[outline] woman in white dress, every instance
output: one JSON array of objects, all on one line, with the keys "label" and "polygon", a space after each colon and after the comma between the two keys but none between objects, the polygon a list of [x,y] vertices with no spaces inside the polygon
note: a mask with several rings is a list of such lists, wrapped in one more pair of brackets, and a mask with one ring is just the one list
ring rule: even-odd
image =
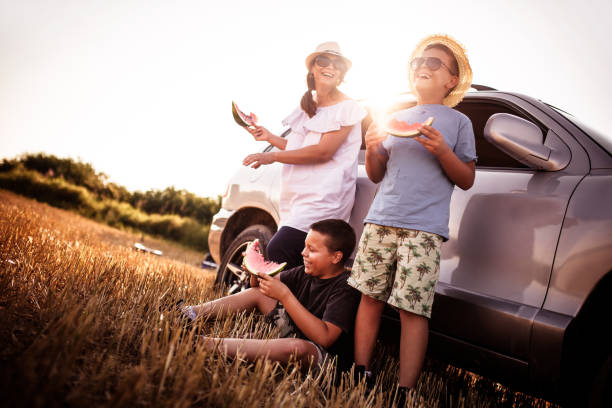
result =
[{"label": "woman in white dress", "polygon": [[243,164],[254,168],[276,162],[283,163],[280,202],[280,227],[266,247],[266,257],[275,262],[288,262],[287,269],[303,263],[301,253],[304,248],[304,241],[311,224],[320,220],[333,218],[348,221],[354,201],[357,175],[357,163],[361,140],[361,121],[366,115],[366,110],[338,89],[351,65],[350,60],[343,56],[336,41],[320,44],[306,59],[308,91],[303,96],[300,105],[282,123],[292,129],[285,139],[273,134],[261,126],[246,128],[256,140],[268,142],[281,150],[269,152],[251,154],[244,159]]}]

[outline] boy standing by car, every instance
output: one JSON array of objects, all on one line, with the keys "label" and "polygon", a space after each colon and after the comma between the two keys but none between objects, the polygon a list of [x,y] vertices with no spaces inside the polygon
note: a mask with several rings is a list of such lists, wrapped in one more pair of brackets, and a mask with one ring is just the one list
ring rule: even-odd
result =
[{"label": "boy standing by car", "polygon": [[370,127],[366,135],[366,168],[368,176],[375,183],[382,182],[367,216],[350,278],[347,283],[362,292],[355,328],[355,362],[358,372],[370,379],[370,364],[385,302],[399,311],[401,325],[399,382],[400,398],[404,399],[408,391],[416,385],[422,366],[428,342],[428,326],[439,270],[441,243],[448,238],[448,228],[450,199],[455,184],[465,190],[472,186],[475,176],[475,142],[471,122],[466,116],[451,108],[459,103],[471,84],[472,73],[464,48],[449,36],[435,35],[423,39],[412,53],[409,71],[410,86],[417,100],[417,106],[393,114],[396,120],[422,123],[431,117],[435,118],[432,126],[420,126],[420,135],[410,138],[392,136],[375,124]]},{"label": "boy standing by car", "polygon": [[352,365],[353,328],[360,294],[346,283],[349,273],[343,266],[353,251],[356,239],[354,231],[348,223],[338,219],[328,219],[312,224],[305,240],[305,247],[302,252],[304,265],[281,272],[275,279],[265,274],[251,280],[253,288],[197,306],[186,306],[181,311],[191,320],[202,316],[212,317],[244,311],[258,310],[276,324],[281,338],[275,339],[251,339],[202,337],[205,347],[211,351],[217,349],[230,356],[236,356],[239,352],[242,357],[251,361],[260,358],[268,358],[276,361],[287,362],[294,358],[305,364],[320,364],[328,357],[338,356],[338,366],[342,371]]}]

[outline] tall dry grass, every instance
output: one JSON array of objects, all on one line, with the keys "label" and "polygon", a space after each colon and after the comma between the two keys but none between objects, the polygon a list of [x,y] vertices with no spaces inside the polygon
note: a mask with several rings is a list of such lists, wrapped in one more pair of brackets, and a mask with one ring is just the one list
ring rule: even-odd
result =
[{"label": "tall dry grass", "polygon": [[[349,375],[335,375],[331,364],[317,370],[308,370],[296,363],[282,365],[264,360],[252,363],[226,358],[215,352],[207,352],[194,339],[196,331],[217,336],[244,336],[253,332],[258,338],[272,338],[277,333],[256,314],[244,313],[215,321],[202,322],[187,331],[170,307],[179,297],[194,304],[219,296],[212,288],[214,275],[179,261],[135,252],[114,242],[101,240],[93,222],[0,190],[0,388],[2,405],[48,407],[60,406],[287,407],[382,407],[391,405],[398,364],[389,353],[380,353],[376,365],[381,368],[378,387],[372,394],[365,392],[363,384],[354,385]],[[442,364],[429,361],[408,406],[427,407],[550,406],[546,402],[513,392],[480,377]]]}]

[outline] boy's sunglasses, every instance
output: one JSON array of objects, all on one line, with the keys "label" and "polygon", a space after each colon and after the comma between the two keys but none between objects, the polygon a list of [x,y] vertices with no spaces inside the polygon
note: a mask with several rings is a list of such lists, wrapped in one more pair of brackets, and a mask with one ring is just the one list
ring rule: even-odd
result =
[{"label": "boy's sunglasses", "polygon": [[449,72],[453,75],[458,75],[452,70],[437,57],[417,57],[410,62],[410,66],[413,71],[415,71],[419,68],[424,64],[431,70],[434,71],[438,70],[442,66],[446,67]]},{"label": "boy's sunglasses", "polygon": [[323,55],[318,55],[315,59],[314,61],[318,66],[323,68],[328,67],[331,63],[336,70],[344,71],[347,68],[343,60],[340,58],[333,60],[327,56]]}]

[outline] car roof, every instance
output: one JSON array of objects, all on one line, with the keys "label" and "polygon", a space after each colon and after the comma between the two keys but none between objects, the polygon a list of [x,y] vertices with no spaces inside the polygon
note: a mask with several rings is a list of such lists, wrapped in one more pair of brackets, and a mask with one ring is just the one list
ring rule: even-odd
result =
[{"label": "car roof", "polygon": [[[500,91],[487,85],[473,84],[465,96],[464,101],[485,98],[499,99],[501,100],[506,99],[510,96],[517,97],[545,111],[551,109],[559,114],[569,121],[577,128],[592,139],[596,144],[610,155],[612,155],[612,135],[605,134],[594,129],[569,113],[563,110],[546,103],[540,100],[527,95],[515,92]],[[404,92],[385,98],[371,98],[360,100],[359,103],[366,107],[371,114],[387,115],[395,111],[402,109],[406,109],[416,105],[416,99],[411,92]]]}]

